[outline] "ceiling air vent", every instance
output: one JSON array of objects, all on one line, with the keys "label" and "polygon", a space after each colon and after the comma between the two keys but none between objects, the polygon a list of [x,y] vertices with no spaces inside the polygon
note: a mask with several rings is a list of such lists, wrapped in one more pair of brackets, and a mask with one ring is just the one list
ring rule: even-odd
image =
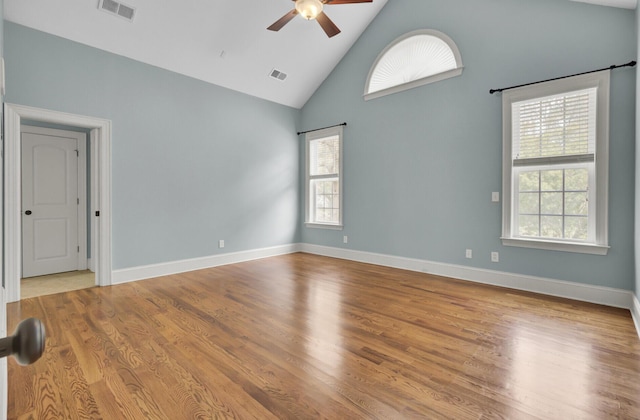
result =
[{"label": "ceiling air vent", "polygon": [[135,8],[121,3],[113,0],[99,0],[98,8],[103,11],[120,17],[125,19],[129,21],[133,21],[135,14],[136,9]]},{"label": "ceiling air vent", "polygon": [[283,81],[287,78],[287,74],[284,73],[276,69],[273,69],[270,74],[270,77],[274,78],[278,80]]}]

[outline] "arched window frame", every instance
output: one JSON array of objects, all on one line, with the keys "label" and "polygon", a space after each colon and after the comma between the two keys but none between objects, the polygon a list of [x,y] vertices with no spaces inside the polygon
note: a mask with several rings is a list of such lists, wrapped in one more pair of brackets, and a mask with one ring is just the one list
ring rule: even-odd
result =
[{"label": "arched window frame", "polygon": [[[462,58],[458,48],[454,41],[447,35],[439,31],[431,29],[422,29],[407,33],[396,39],[391,43],[380,53],[370,69],[365,86],[364,99],[369,100],[392,94],[461,75],[463,70]],[[438,38],[448,45],[455,59],[456,67],[452,69],[400,84],[384,89],[378,91],[370,92],[370,86],[372,78],[379,63],[384,57],[400,43],[408,39],[422,35],[426,35]]]}]

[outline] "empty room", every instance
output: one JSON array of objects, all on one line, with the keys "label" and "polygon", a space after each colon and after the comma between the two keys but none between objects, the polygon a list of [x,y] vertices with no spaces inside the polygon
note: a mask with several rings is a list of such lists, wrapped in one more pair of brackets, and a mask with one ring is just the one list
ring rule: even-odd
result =
[{"label": "empty room", "polygon": [[2,98],[0,360],[0,419],[447,419],[639,419],[640,413],[640,157],[639,13],[636,0],[45,0],[0,0],[0,94]]}]

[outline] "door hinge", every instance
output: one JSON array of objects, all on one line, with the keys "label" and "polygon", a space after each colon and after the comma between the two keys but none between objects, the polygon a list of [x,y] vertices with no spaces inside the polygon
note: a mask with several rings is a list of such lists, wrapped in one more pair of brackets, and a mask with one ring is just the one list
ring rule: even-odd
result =
[{"label": "door hinge", "polygon": [[79,205],[79,198],[77,198],[77,205]]},{"label": "door hinge", "polygon": [[78,158],[79,156],[79,150],[76,149],[75,151],[77,156]]},{"label": "door hinge", "polygon": [[99,217],[100,215],[100,211],[96,211],[95,214],[96,217]]},{"label": "door hinge", "polygon": [[79,254],[80,250],[80,248],[78,245],[77,247],[77,251]]}]

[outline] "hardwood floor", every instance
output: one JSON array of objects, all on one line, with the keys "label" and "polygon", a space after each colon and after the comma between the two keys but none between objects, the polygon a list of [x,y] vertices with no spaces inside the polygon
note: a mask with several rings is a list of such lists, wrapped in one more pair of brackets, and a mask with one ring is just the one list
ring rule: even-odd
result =
[{"label": "hardwood floor", "polygon": [[640,418],[640,343],[628,311],[498,288],[411,272],[305,254],[293,254],[111,287],[93,288],[24,300],[8,305],[9,331],[23,318],[34,316],[44,320],[48,337],[45,356],[32,366],[22,367],[9,359],[9,418],[195,419],[224,418],[353,419],[357,418],[556,419]]}]

